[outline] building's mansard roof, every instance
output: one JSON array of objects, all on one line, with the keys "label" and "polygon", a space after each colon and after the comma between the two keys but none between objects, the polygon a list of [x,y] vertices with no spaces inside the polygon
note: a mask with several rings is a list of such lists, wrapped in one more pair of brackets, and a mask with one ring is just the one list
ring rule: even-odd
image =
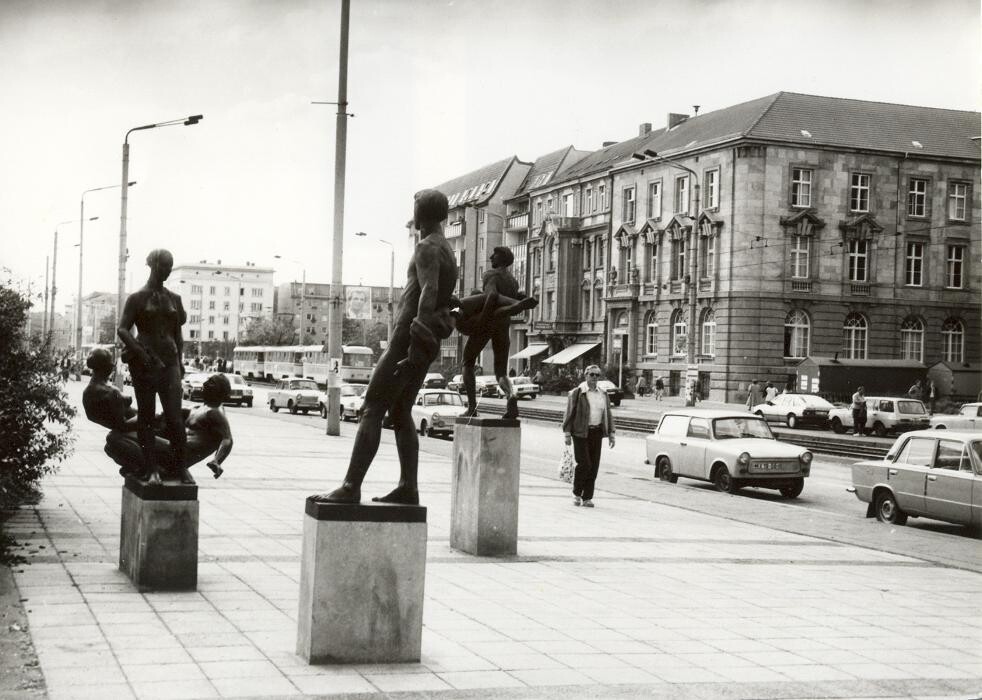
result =
[{"label": "building's mansard roof", "polygon": [[526,195],[532,190],[546,186],[556,179],[557,173],[591,154],[590,151],[575,150],[571,145],[539,157],[535,161],[521,184],[512,197],[517,197]]},{"label": "building's mansard roof", "polygon": [[557,183],[587,177],[591,175],[603,173],[632,159],[631,154],[636,151],[645,148],[647,143],[657,134],[664,133],[664,128],[642,136],[638,136],[603,148],[580,159],[566,168],[553,179],[553,183]]},{"label": "building's mansard roof", "polygon": [[514,155],[482,167],[463,175],[434,187],[448,197],[450,209],[467,203],[479,204],[483,202],[492,196],[512,163],[518,160]]}]

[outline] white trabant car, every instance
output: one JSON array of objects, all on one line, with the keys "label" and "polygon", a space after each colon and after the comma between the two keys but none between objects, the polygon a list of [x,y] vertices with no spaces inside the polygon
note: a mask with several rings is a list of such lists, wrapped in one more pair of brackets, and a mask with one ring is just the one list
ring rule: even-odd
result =
[{"label": "white trabant car", "polygon": [[[929,416],[923,403],[919,400],[900,397],[881,397],[867,396],[866,401],[867,413],[866,428],[881,438],[891,432],[898,433],[906,431],[929,428]],[[835,433],[842,433],[854,428],[851,405],[836,408],[829,413],[830,426]]]},{"label": "white trabant car", "polygon": [[786,498],[796,498],[802,491],[805,477],[809,476],[812,454],[805,448],[776,440],[765,420],[759,416],[745,412],[704,409],[680,409],[668,411],[663,415],[655,432],[646,437],[646,462],[655,465],[654,477],[675,483],[679,476],[712,482],[719,491],[734,493],[744,485],[776,489]]},{"label": "white trabant car", "polygon": [[[364,400],[364,394],[367,389],[367,385],[342,383],[340,387],[340,404],[339,415],[342,420],[360,420],[362,407]],[[320,397],[318,408],[321,417],[326,419],[328,414],[327,409],[327,391],[323,391]]]},{"label": "white trabant car", "polygon": [[982,430],[982,403],[975,402],[963,405],[957,414],[945,415],[935,415],[930,418],[930,426],[937,429],[960,430],[978,431]]},{"label": "white trabant car", "polygon": [[982,436],[978,432],[928,429],[902,434],[895,442],[884,459],[858,462],[852,466],[852,487],[848,489],[861,501],[869,504],[866,515],[891,524],[904,525],[909,517],[926,517],[966,525],[977,530],[982,528]]},{"label": "white trabant car", "polygon": [[444,389],[421,389],[411,410],[412,421],[417,431],[421,434],[433,437],[437,435],[452,435],[454,431],[455,418],[465,412],[466,407],[462,398],[458,393]]},{"label": "white trabant car", "polygon": [[284,408],[295,414],[299,412],[306,414],[310,411],[318,411],[321,397],[321,392],[314,380],[294,377],[278,380],[275,387],[268,392],[268,400],[271,411],[278,412],[280,408]]},{"label": "white trabant car", "polygon": [[[538,394],[541,393],[541,387],[526,376],[517,376],[515,377],[510,377],[511,384],[518,398],[527,397],[534,400]],[[504,394],[500,387],[495,379],[494,387],[495,391],[493,395],[499,398],[504,398]]]},{"label": "white trabant car", "polygon": [[811,425],[821,428],[827,427],[829,413],[834,408],[833,404],[820,396],[811,394],[804,394],[784,393],[777,396],[771,401],[755,405],[750,408],[752,412],[762,417],[769,422],[785,423],[790,429]]}]

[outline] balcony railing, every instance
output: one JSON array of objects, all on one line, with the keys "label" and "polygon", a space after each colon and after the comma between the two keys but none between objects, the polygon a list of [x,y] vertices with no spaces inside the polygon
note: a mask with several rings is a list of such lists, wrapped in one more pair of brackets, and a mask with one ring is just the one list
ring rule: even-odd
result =
[{"label": "balcony railing", "polygon": [[850,285],[850,294],[856,296],[869,296],[871,293],[871,284],[867,283],[851,282]]},{"label": "balcony railing", "polygon": [[463,221],[457,221],[447,225],[445,229],[445,238],[451,238],[461,236],[463,233]]},{"label": "balcony railing", "polygon": [[524,212],[516,214],[508,216],[505,220],[505,228],[509,230],[527,229],[528,225],[529,216],[528,212]]},{"label": "balcony railing", "polygon": [[803,292],[810,293],[812,290],[812,280],[805,280],[795,279],[791,281],[791,292]]}]

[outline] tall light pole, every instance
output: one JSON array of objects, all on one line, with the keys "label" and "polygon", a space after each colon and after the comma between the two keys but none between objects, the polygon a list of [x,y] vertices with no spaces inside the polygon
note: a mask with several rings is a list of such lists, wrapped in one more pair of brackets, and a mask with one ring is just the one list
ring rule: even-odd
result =
[{"label": "tall light pole", "polygon": [[[126,262],[128,257],[126,225],[127,221],[129,150],[128,138],[131,132],[181,124],[186,126],[195,125],[203,119],[203,115],[193,115],[185,118],[135,127],[130,129],[126,132],[122,149],[121,207],[119,246],[118,277],[117,322],[121,317],[126,291]],[[118,388],[122,389],[123,385],[122,371],[117,371],[115,383]]]},{"label": "tall light pole", "polygon": [[[394,278],[394,246],[389,240],[378,238],[374,238],[378,242],[384,244],[390,247],[390,280],[388,298],[387,338],[387,343],[391,343],[393,324],[393,300]],[[355,235],[361,237],[371,237],[366,232],[356,232]]]},{"label": "tall light pole", "polygon": [[[83,191],[80,200],[79,241],[78,245],[79,249],[78,286],[77,295],[76,324],[75,337],[76,351],[81,360],[82,334],[82,307],[81,303],[82,295],[83,265],[84,231],[85,213],[85,195],[92,192],[120,187],[120,185],[110,185],[101,187],[93,188]],[[128,186],[133,186],[137,184],[135,180],[127,183]]]},{"label": "tall light pole", "polygon": [[[77,223],[82,223],[82,221],[68,220],[57,224],[54,231],[53,244],[53,251],[51,269],[51,286],[50,301],[49,332],[53,330],[54,324],[55,301],[57,289],[56,282],[57,248],[58,250],[58,232],[60,227],[65,225]],[[90,217],[90,221],[99,219],[97,215],[96,217]]]},{"label": "tall light pole", "polygon": [[300,300],[300,309],[299,332],[298,344],[304,346],[305,306],[306,272],[304,265],[300,261],[291,259],[284,258],[279,255],[274,255],[274,258],[286,260],[295,263],[301,268],[302,274],[302,278]]}]

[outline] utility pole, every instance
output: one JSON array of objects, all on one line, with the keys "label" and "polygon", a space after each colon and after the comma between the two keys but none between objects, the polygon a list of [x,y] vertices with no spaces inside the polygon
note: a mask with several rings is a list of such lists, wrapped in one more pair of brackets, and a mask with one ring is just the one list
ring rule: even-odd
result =
[{"label": "utility pole", "polygon": [[45,277],[44,300],[44,309],[42,319],[42,336],[43,338],[47,336],[48,328],[48,309],[49,287],[50,282],[49,279],[50,256],[46,256]]},{"label": "utility pole", "polygon": [[58,240],[58,230],[56,226],[54,234],[53,252],[51,270],[51,284],[50,305],[51,307],[49,319],[49,332],[54,331],[55,320],[56,277],[57,254]]},{"label": "utility pole", "polygon": [[[334,206],[332,257],[332,278],[329,314],[328,353],[331,363],[342,363],[342,330],[343,308],[341,303],[342,283],[342,270],[346,145],[348,36],[349,30],[350,0],[341,0],[341,24],[336,132]],[[337,408],[340,404],[340,378],[333,366],[329,368],[327,398],[328,404],[326,434],[333,436],[340,435],[340,417]]]}]

